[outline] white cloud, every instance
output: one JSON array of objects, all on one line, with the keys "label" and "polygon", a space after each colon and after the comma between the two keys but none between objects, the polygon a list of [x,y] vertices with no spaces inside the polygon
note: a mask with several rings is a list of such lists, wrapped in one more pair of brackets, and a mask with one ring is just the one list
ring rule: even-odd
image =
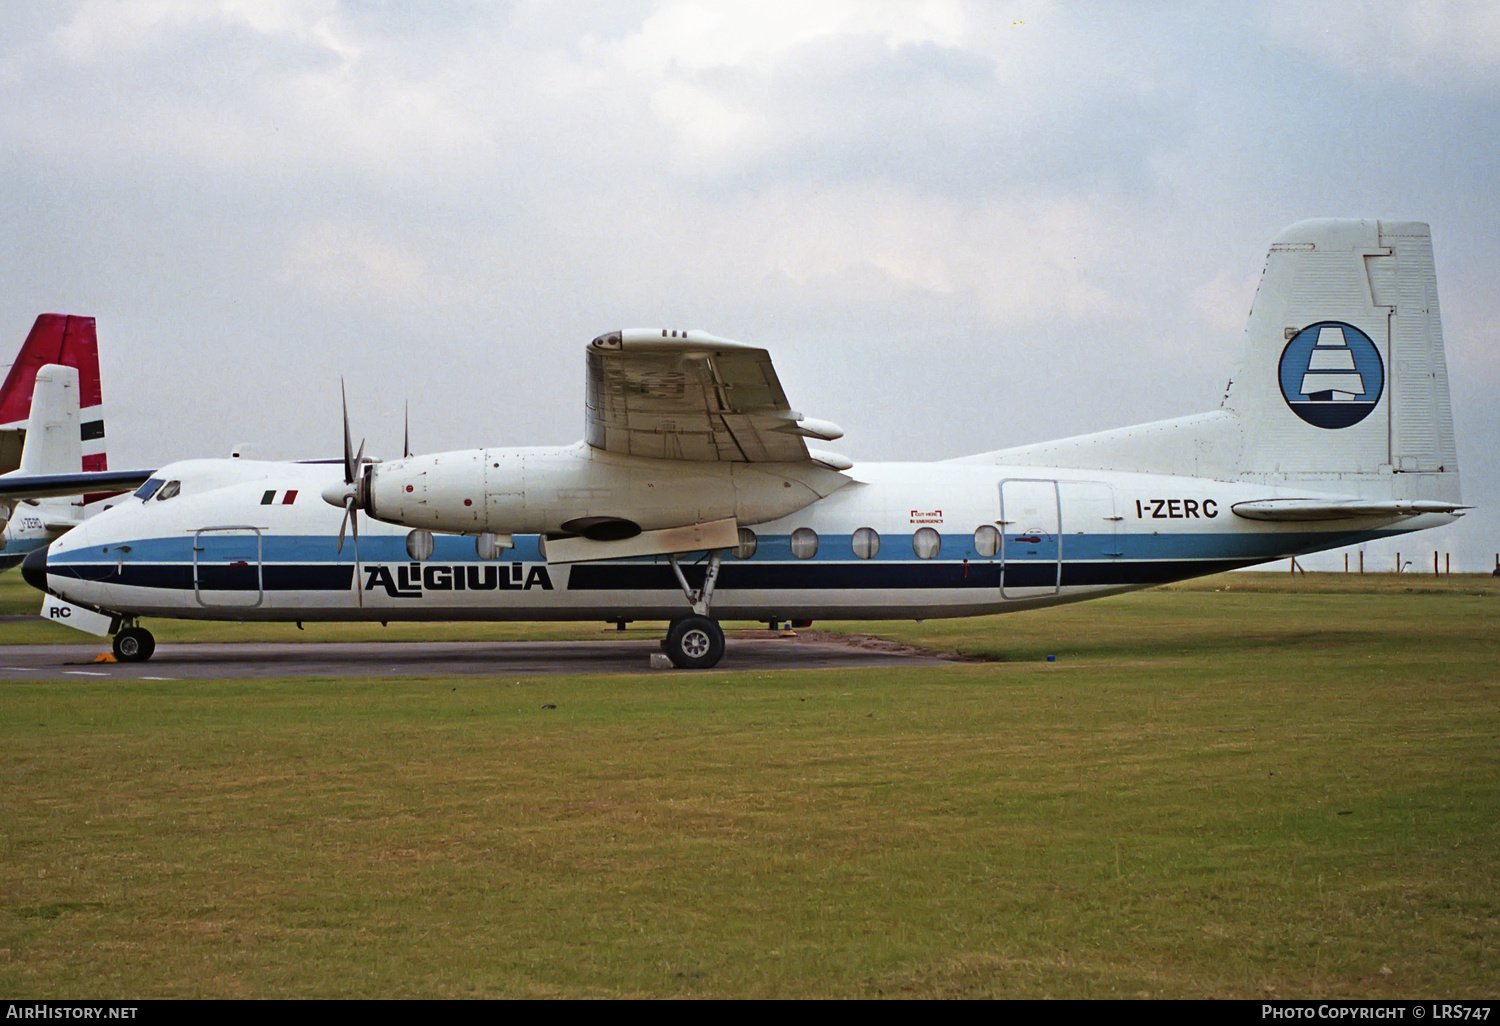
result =
[{"label": "white cloud", "polygon": [[1261,9],[1261,20],[1273,37],[1298,50],[1325,60],[1344,71],[1367,79],[1393,74],[1426,88],[1441,89],[1500,84],[1500,5],[1491,0],[1275,0]]},{"label": "white cloud", "polygon": [[[477,375],[460,375],[439,417],[451,444],[574,438],[577,343],[620,323],[692,325],[775,346],[779,367],[805,403],[862,429],[865,456],[940,451],[975,432],[1013,441],[1059,435],[1213,405],[1274,230],[1302,215],[1406,215],[1433,219],[1446,269],[1442,291],[1456,380],[1496,364],[1485,346],[1497,233],[1488,188],[1500,166],[1496,111],[1484,91],[1500,64],[1489,7],[1473,4],[1319,4],[1137,5],[960,0],[589,3],[561,0],[424,7],[320,0],[76,0],[64,6],[20,5],[0,48],[0,135],[8,143],[3,216],[20,243],[1,262],[14,323],[64,304],[95,314],[120,359],[117,392],[149,392],[171,339],[187,353],[209,329],[250,368],[269,339],[285,339],[285,366],[344,364],[351,345],[436,356],[409,377],[486,360],[547,387],[495,405]],[[845,374],[853,350],[886,368],[918,337],[1001,370],[954,374],[948,360],[919,384]],[[918,435],[861,409],[900,410],[920,390],[937,406]],[[1059,404],[1045,392],[1049,372],[1095,388],[1099,404]],[[162,458],[198,452],[200,438],[163,426],[147,436]],[[277,427],[302,446],[315,412],[291,403]],[[1408,77],[1472,91],[1470,98],[1406,85]],[[986,423],[952,425],[943,415],[958,409]],[[213,389],[197,408],[218,411],[223,398]],[[181,382],[187,410],[198,371]]]},{"label": "white cloud", "polygon": [[1245,326],[1259,283],[1259,275],[1237,276],[1221,270],[1215,277],[1191,289],[1188,294],[1188,301],[1210,328],[1226,333],[1238,331]]},{"label": "white cloud", "polygon": [[[775,296],[781,302],[810,303],[829,310],[896,311],[915,296],[934,297],[976,310],[992,322],[1014,328],[1046,322],[1073,322],[1128,315],[1140,310],[1159,270],[1154,260],[1122,256],[1116,240],[1140,235],[1133,210],[1052,193],[1014,196],[977,203],[929,194],[912,186],[883,183],[783,184],[724,200],[675,196],[653,189],[626,204],[597,202],[574,209],[565,223],[554,219],[533,243],[536,259],[550,266],[569,266],[615,304],[635,303],[639,296]],[[588,239],[608,241],[588,252]],[[670,216],[652,216],[665,207]]]},{"label": "white cloud", "polygon": [[188,0],[86,0],[76,8],[68,22],[54,33],[54,40],[65,55],[76,61],[94,61],[112,53],[132,53],[175,41],[185,30],[216,26],[239,26],[264,36],[286,36],[325,47],[348,60],[357,55],[357,48],[341,34],[337,20],[338,0],[218,0],[217,4]]},{"label": "white cloud", "polygon": [[765,67],[814,42],[834,37],[873,36],[891,47],[921,43],[955,46],[962,42],[969,19],[968,5],[958,0],[763,0],[754,4],[733,4],[712,0],[664,0],[636,33],[618,45],[624,66],[638,73],[661,76],[679,68],[694,71],[725,67]]},{"label": "white cloud", "polygon": [[433,286],[424,260],[383,239],[372,229],[336,221],[325,221],[295,232],[278,278],[326,298],[342,302],[379,305],[404,311],[419,308],[434,300]]},{"label": "white cloud", "polygon": [[[951,120],[955,111],[935,105],[956,102],[961,109],[994,99],[1002,83],[1034,95],[1040,83],[1077,78],[1068,58],[1080,49],[1061,20],[1050,17],[1050,0],[1026,0],[998,5],[962,0],[771,0],[753,5],[701,0],[666,0],[630,34],[616,42],[588,47],[584,57],[606,71],[610,87],[642,90],[650,96],[650,109],[678,142],[679,169],[719,173],[736,161],[753,161],[800,147],[814,150],[849,136],[851,128],[871,133],[885,124],[889,137],[910,126],[910,106],[930,99],[929,116]],[[986,66],[983,81],[931,96],[901,94],[905,76],[915,73],[899,55],[923,48],[969,67],[976,61]],[[922,70],[929,79],[952,71],[931,58]],[[861,100],[871,104],[864,117],[853,116]],[[1032,29],[1019,41],[1014,31],[1029,24]],[[1011,95],[1010,114],[1018,109]]]}]

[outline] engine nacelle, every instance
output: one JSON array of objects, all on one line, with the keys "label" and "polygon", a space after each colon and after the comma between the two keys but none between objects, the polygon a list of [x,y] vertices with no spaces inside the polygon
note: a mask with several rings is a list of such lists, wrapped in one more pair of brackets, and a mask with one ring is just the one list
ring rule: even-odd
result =
[{"label": "engine nacelle", "polygon": [[568,447],[470,450],[412,457],[370,465],[362,495],[364,512],[381,521],[446,533],[567,534],[607,541],[629,537],[637,532],[734,518],[741,524],[762,523],[788,515],[848,484],[850,479],[833,470],[811,463],[781,464],[680,461],[618,456],[580,444]]}]

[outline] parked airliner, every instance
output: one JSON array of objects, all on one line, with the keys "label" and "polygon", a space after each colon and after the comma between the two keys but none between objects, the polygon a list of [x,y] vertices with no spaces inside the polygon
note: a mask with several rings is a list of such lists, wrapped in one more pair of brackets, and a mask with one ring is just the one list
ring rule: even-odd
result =
[{"label": "parked airliner", "polygon": [[0,387],[0,526],[0,572],[19,565],[31,551],[41,548],[83,520],[87,511],[103,508],[113,494],[137,487],[146,477],[145,472],[108,472],[105,429],[95,318],[56,314],[39,315]]},{"label": "parked airliner", "polygon": [[1413,221],[1321,220],[1296,223],[1273,241],[1234,375],[1219,408],[1204,414],[934,463],[860,463],[806,446],[842,432],[791,410],[766,352],[697,331],[641,329],[605,333],[588,345],[585,439],[571,447],[467,450],[376,462],[352,451],[346,414],[343,464],[194,460],[165,466],[129,500],[78,527],[24,563],[26,579],[51,595],[45,609],[82,608],[102,615],[121,659],[148,659],[155,644],[141,617],[297,621],[669,619],[666,650],[678,667],[712,667],[725,649],[719,619],[772,621],[950,617],[1011,611],[1100,596],[1446,524],[1463,515],[1429,228]]}]

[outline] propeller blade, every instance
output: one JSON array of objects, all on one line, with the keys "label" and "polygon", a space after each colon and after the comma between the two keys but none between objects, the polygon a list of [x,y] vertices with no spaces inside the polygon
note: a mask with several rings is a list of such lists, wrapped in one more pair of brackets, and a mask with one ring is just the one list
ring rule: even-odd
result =
[{"label": "propeller blade", "polygon": [[363,590],[361,586],[361,572],[358,533],[358,513],[351,509],[351,523],[354,542],[353,547],[354,566],[353,571],[353,582],[356,593],[357,604],[361,609],[363,606]]},{"label": "propeller blade", "polygon": [[340,525],[336,546],[336,552],[341,554],[344,542],[346,529],[353,513],[353,504],[354,500],[352,495],[346,497],[345,506],[345,512]]},{"label": "propeller blade", "polygon": [[345,484],[352,484],[354,480],[355,465],[347,404],[347,397],[344,381],[341,377],[341,393],[343,412],[344,451]]},{"label": "propeller blade", "polygon": [[403,452],[403,458],[410,458],[412,454],[410,443],[409,420],[409,400],[405,403],[404,410],[404,429]]}]

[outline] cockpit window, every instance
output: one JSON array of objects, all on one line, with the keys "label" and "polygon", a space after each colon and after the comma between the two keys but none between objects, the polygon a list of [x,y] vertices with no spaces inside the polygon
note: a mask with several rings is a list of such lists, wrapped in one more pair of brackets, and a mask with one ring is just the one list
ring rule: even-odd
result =
[{"label": "cockpit window", "polygon": [[181,486],[180,481],[174,480],[166,483],[159,491],[156,496],[157,501],[164,501],[176,496],[180,491]]},{"label": "cockpit window", "polygon": [[156,491],[160,488],[163,483],[162,479],[154,478],[150,478],[133,494],[143,500],[149,500]]}]

